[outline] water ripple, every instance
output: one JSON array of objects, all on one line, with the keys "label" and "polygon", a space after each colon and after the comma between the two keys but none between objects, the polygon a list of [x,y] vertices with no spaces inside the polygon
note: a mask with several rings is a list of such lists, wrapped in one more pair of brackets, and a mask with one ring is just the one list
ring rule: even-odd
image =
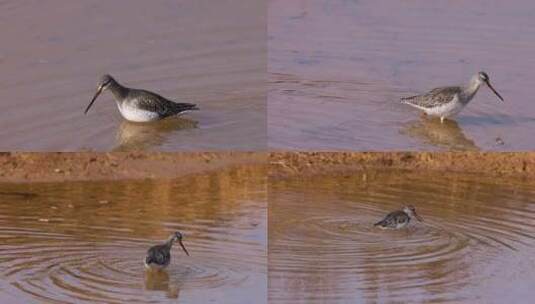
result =
[{"label": "water ripple", "polygon": [[[404,301],[420,299],[423,303],[445,298],[450,301],[473,300],[492,286],[515,284],[519,279],[535,281],[535,276],[522,277],[517,262],[529,258],[535,247],[535,226],[532,220],[535,215],[535,211],[525,199],[534,194],[522,181],[505,181],[477,176],[454,174],[433,175],[399,171],[385,172],[370,171],[349,176],[328,176],[309,179],[276,182],[270,193],[273,222],[270,226],[270,297],[282,303],[305,300],[309,303],[328,301],[346,301],[357,298],[375,302]],[[400,208],[406,201],[415,205],[424,222],[412,221],[405,230],[381,230],[372,225],[389,212]],[[500,278],[488,279],[490,266],[500,263],[504,258],[509,261]],[[293,286],[289,290],[282,286]]]}]

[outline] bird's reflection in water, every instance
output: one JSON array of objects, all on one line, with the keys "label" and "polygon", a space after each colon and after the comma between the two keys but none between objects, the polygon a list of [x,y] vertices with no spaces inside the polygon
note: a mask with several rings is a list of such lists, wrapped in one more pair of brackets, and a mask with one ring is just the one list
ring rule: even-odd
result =
[{"label": "bird's reflection in water", "polygon": [[121,123],[117,131],[116,138],[117,144],[113,151],[146,150],[160,145],[164,142],[167,135],[174,131],[197,128],[198,122],[189,119],[181,118],[173,118],[149,123],[136,123],[125,121]]},{"label": "bird's reflection in water", "polygon": [[144,285],[146,290],[157,291],[164,291],[168,298],[178,299],[180,292],[180,285],[178,282],[174,282],[170,281],[169,274],[165,271],[145,271]]},{"label": "bird's reflection in water", "polygon": [[407,126],[402,129],[401,133],[423,141],[424,143],[433,145],[439,148],[457,151],[475,151],[480,150],[476,144],[465,136],[462,130],[456,122],[452,120],[446,120],[442,123],[437,119],[426,117],[422,117],[420,120],[409,122]]}]

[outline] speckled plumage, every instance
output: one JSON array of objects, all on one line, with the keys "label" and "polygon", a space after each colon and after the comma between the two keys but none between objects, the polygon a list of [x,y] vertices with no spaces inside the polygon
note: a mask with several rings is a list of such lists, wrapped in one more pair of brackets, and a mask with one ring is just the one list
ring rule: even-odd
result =
[{"label": "speckled plumage", "polygon": [[144,264],[147,269],[154,269],[158,270],[166,268],[170,264],[171,260],[171,249],[175,241],[178,241],[185,253],[189,256],[189,254],[182,242],[182,234],[178,231],[171,235],[168,239],[164,244],[155,245],[150,247],[144,260]]},{"label": "speckled plumage", "polygon": [[126,97],[124,102],[130,101],[133,106],[146,111],[158,113],[158,115],[162,118],[179,114],[185,111],[198,109],[195,104],[185,103],[177,103],[169,100],[157,94],[153,93],[149,91],[134,89],[130,89]]},{"label": "speckled plumage", "polygon": [[424,94],[408,97],[401,98],[401,102],[422,110],[428,115],[440,117],[442,123],[445,119],[456,115],[463,110],[466,105],[472,100],[482,84],[486,84],[503,102],[503,99],[497,91],[491,85],[488,75],[484,72],[480,72],[473,76],[467,86],[453,86],[436,88]]},{"label": "speckled plumage", "polygon": [[163,119],[164,118],[181,114],[193,110],[199,110],[195,104],[187,103],[178,103],[167,99],[159,95],[149,91],[124,87],[109,75],[105,75],[101,80],[97,91],[91,102],[86,109],[85,114],[87,112],[100,93],[104,90],[111,90],[118,108],[124,118],[130,121],[137,122],[145,122]]},{"label": "speckled plumage", "polygon": [[385,229],[398,229],[406,227],[410,223],[412,216],[416,217],[419,221],[423,221],[416,212],[415,208],[412,206],[407,206],[400,210],[394,211],[388,214],[380,221],[373,225]]},{"label": "speckled plumage", "polygon": [[150,268],[164,268],[169,265],[171,260],[171,256],[170,251],[171,247],[166,244],[162,244],[160,245],[156,245],[152,247],[148,250],[147,255],[145,259],[145,265]]},{"label": "speckled plumage", "polygon": [[379,226],[385,228],[399,229],[407,225],[410,221],[410,217],[404,212],[400,210],[399,211],[395,211],[390,213],[382,220],[374,224],[374,226]]},{"label": "speckled plumage", "polygon": [[407,104],[418,106],[424,108],[432,108],[446,104],[452,101],[455,96],[461,92],[461,87],[457,86],[450,87],[446,87],[436,88],[422,95],[418,95],[409,97],[402,98],[402,101]]}]

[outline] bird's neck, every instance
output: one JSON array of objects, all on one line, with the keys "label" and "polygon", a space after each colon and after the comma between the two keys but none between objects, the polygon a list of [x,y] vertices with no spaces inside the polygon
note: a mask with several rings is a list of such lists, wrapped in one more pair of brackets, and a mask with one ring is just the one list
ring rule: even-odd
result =
[{"label": "bird's neck", "polygon": [[175,241],[175,238],[174,237],[170,237],[166,242],[166,245],[170,250],[173,245]]},{"label": "bird's neck", "polygon": [[116,81],[112,81],[109,86],[109,89],[114,96],[117,101],[119,101],[125,98],[127,94],[128,89],[123,86],[117,82]]},{"label": "bird's neck", "polygon": [[462,92],[465,98],[463,99],[468,101],[472,99],[472,97],[476,94],[480,87],[482,83],[477,74],[469,81],[468,85],[464,86]]}]

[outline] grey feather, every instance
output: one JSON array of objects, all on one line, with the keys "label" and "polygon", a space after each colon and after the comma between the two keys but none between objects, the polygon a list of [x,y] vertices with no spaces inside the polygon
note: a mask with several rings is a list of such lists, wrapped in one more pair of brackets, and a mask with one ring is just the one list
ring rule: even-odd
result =
[{"label": "grey feather", "polygon": [[405,97],[401,99],[403,103],[410,104],[425,108],[433,108],[451,102],[456,95],[461,93],[462,89],[458,86],[454,86],[450,87],[444,87],[436,88],[424,94],[409,97]]},{"label": "grey feather", "polygon": [[164,118],[170,116],[176,115],[186,111],[193,110],[198,110],[198,108],[195,104],[187,103],[178,103],[169,100],[157,94],[144,90],[130,89],[127,95],[127,100],[135,100],[135,104],[141,109],[152,112],[158,113],[160,117]]},{"label": "grey feather", "polygon": [[167,244],[163,244],[161,245],[156,245],[150,248],[147,252],[146,263],[147,265],[154,264],[161,266],[168,266],[171,260],[170,249],[171,249]]},{"label": "grey feather", "polygon": [[399,210],[390,213],[387,215],[380,221],[374,224],[374,226],[380,226],[386,228],[395,228],[399,226],[400,225],[405,225],[409,223],[410,221],[410,217],[403,211]]}]

